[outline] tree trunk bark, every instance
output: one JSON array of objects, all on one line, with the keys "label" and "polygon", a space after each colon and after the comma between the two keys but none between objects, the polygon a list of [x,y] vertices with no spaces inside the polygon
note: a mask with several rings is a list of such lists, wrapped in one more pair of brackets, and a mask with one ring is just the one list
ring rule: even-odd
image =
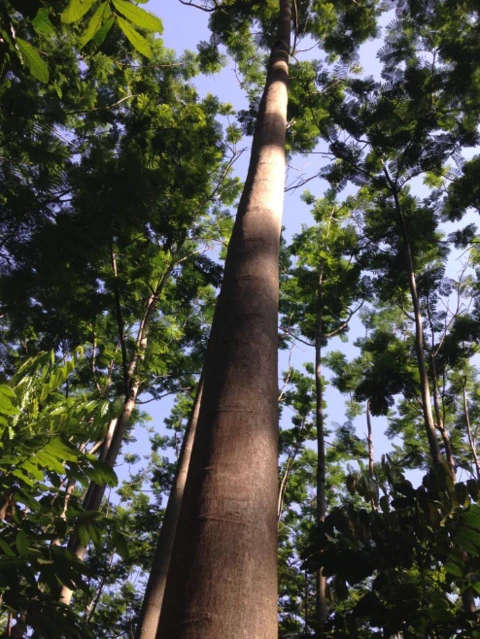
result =
[{"label": "tree trunk bark", "polygon": [[168,571],[172,553],[177,525],[184,493],[193,444],[198,420],[203,388],[203,374],[199,381],[190,417],[183,440],[174,481],[169,497],[162,524],[161,532],[154,555],[150,574],[146,589],[142,608],[136,632],[135,639],[155,639],[158,627],[162,606]]},{"label": "tree trunk bark", "polygon": [[368,400],[366,406],[367,430],[368,453],[369,461],[369,477],[373,480],[375,479],[374,462],[373,434],[371,421],[370,404]]},{"label": "tree trunk bark", "polygon": [[412,303],[415,321],[415,347],[420,380],[424,420],[431,458],[434,463],[441,463],[442,457],[437,439],[435,425],[432,412],[429,383],[425,359],[424,346],[424,336],[422,319],[420,306],[416,284],[416,279],[413,260],[407,227],[398,196],[397,188],[393,183],[389,171],[385,165],[384,172],[392,192],[398,217],[398,223],[403,240],[407,272]]},{"label": "tree trunk bark", "polygon": [[[323,320],[321,299],[323,280],[323,267],[320,267],[317,295],[317,314],[315,344],[315,374],[316,396],[316,417],[317,439],[317,522],[325,522],[326,512],[326,497],[325,482],[326,478],[325,457],[324,426],[323,397],[322,361]],[[326,594],[326,578],[323,574],[322,567],[316,572],[316,618],[317,624],[320,629],[324,628],[327,615]]]},{"label": "tree trunk bark", "polygon": [[259,109],[248,174],[227,254],[224,279],[213,322],[205,363],[205,383],[195,442],[170,566],[157,638],[168,639],[276,639],[278,630],[277,606],[278,381],[277,376],[278,258],[285,183],[285,151],[288,93],[288,65],[291,23],[290,0],[281,0],[277,39],[270,56],[265,89]]},{"label": "tree trunk bark", "polygon": [[[373,433],[371,419],[370,404],[367,399],[366,408],[367,430],[368,456],[369,460],[369,478],[373,481],[375,481],[374,456]],[[377,511],[377,505],[375,497],[372,495],[371,499],[371,503],[372,511]]]},{"label": "tree trunk bark", "polygon": [[436,434],[432,411],[429,384],[424,351],[424,343],[423,326],[418,296],[416,285],[416,281],[410,245],[404,221],[402,215],[402,227],[404,231],[405,251],[406,255],[410,290],[415,320],[415,346],[417,357],[417,361],[420,378],[422,401],[425,426],[432,460],[436,463],[442,462],[442,458]]},{"label": "tree trunk bark", "polygon": [[[154,315],[157,301],[173,269],[173,263],[163,275],[156,290],[147,301],[146,309],[138,330],[136,344],[136,350],[130,362],[127,373],[128,378],[129,394],[126,398],[121,413],[118,418],[111,421],[99,454],[99,458],[110,466],[114,468],[132,412],[135,407],[140,387],[140,380],[134,377],[138,362],[144,357],[147,346],[149,325]],[[87,511],[95,511],[99,509],[106,489],[106,484],[101,485],[91,482],[87,491],[82,507]],[[69,550],[75,554],[83,562],[87,548],[80,541],[78,537],[74,532],[69,545]],[[63,584],[60,594],[60,601],[69,606],[74,592]]]},{"label": "tree trunk bark", "polygon": [[455,481],[456,472],[455,461],[451,444],[450,438],[445,426],[440,408],[439,395],[437,370],[436,369],[435,355],[431,354],[431,360],[433,389],[433,396],[435,415],[437,422],[437,427],[441,434],[447,460],[451,468],[452,476]]},{"label": "tree trunk bark", "polygon": [[[132,412],[134,408],[140,384],[136,381],[131,388],[131,396],[124,405],[121,414],[117,420],[112,420],[111,423],[115,423],[114,431],[108,447],[100,451],[100,458],[113,468],[120,450],[124,435]],[[91,482],[88,489],[83,502],[83,507],[85,511],[95,511],[99,509],[105,492],[106,487],[105,483],[101,485]],[[87,551],[87,547],[81,543],[77,535],[74,534],[68,549],[75,554],[82,562]],[[69,606],[74,592],[64,584],[61,589],[60,601]]]},{"label": "tree trunk bark", "polygon": [[468,405],[468,401],[466,389],[466,379],[463,387],[463,391],[464,411],[466,423],[467,431],[467,435],[471,452],[474,460],[477,478],[477,480],[480,480],[480,463],[477,452],[476,447],[476,443],[474,437],[472,433],[469,410]]}]

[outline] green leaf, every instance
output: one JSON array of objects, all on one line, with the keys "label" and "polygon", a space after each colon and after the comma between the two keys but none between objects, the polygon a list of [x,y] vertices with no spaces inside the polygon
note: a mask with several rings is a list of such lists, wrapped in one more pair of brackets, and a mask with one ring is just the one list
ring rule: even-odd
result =
[{"label": "green leaf", "polygon": [[54,27],[50,20],[49,15],[48,9],[44,8],[40,8],[35,16],[32,20],[32,24],[37,32],[38,33],[42,33],[50,35],[54,33],[55,31]]},{"label": "green leaf", "polygon": [[82,545],[86,547],[88,544],[90,540],[90,534],[88,526],[81,524],[77,529],[77,533],[79,540]]},{"label": "green leaf", "polygon": [[66,23],[70,23],[75,22],[79,20],[88,12],[95,0],[71,0],[69,4],[63,12],[62,11],[61,18],[62,22]]},{"label": "green leaf", "polygon": [[119,532],[114,530],[112,533],[112,541],[115,547],[117,552],[124,561],[127,561],[129,558],[129,551],[127,542],[124,536]]},{"label": "green leaf", "polygon": [[477,546],[468,539],[460,534],[455,538],[456,545],[464,551],[473,555],[477,554]]},{"label": "green leaf", "polygon": [[159,18],[139,7],[125,0],[112,0],[115,8],[133,23],[139,27],[150,31],[162,33],[163,31],[163,26],[162,22]]},{"label": "green leaf", "polygon": [[10,391],[12,390],[3,385],[0,388],[0,414],[5,415],[14,415],[20,413],[19,409],[14,406],[10,400],[11,395],[3,390],[6,388]]},{"label": "green leaf", "polygon": [[472,505],[464,514],[462,523],[475,529],[480,531],[480,508],[476,505]]},{"label": "green leaf", "polygon": [[4,540],[0,539],[0,546],[7,556],[11,557],[15,557],[16,556],[10,545],[6,542]]},{"label": "green leaf", "polygon": [[37,453],[33,459],[35,463],[37,463],[42,467],[49,471],[53,471],[58,474],[63,474],[64,470],[62,463],[54,456],[48,454],[45,450],[42,450]]},{"label": "green leaf", "polygon": [[18,469],[14,469],[11,474],[16,477],[18,478],[29,486],[33,487],[35,482],[31,479],[20,470]]},{"label": "green leaf", "polygon": [[114,22],[114,17],[112,16],[105,21],[105,22],[90,41],[90,45],[96,50],[102,45],[106,38]]},{"label": "green leaf", "polygon": [[130,23],[118,16],[117,15],[117,20],[120,27],[123,32],[132,45],[136,50],[147,58],[151,59],[152,53],[150,46],[146,39],[137,32],[130,24]]},{"label": "green leaf", "polygon": [[90,20],[86,30],[82,37],[80,41],[82,48],[97,34],[101,27],[104,19],[108,14],[109,5],[107,1],[101,3],[95,12]]},{"label": "green leaf", "polygon": [[18,551],[20,555],[24,556],[28,556],[29,547],[30,543],[27,534],[22,530],[17,533],[16,539],[16,546]]},{"label": "green leaf", "polygon": [[467,539],[471,542],[480,547],[480,532],[476,531],[473,529],[465,527],[462,527],[459,532],[457,537],[463,538],[462,537]]},{"label": "green leaf", "polygon": [[463,573],[462,572],[457,564],[451,561],[448,561],[445,565],[445,569],[451,574],[457,577],[463,577]]},{"label": "green leaf", "polygon": [[62,461],[69,461],[76,462],[79,457],[79,453],[76,449],[71,446],[67,446],[60,438],[56,437],[44,448],[44,452],[50,455],[53,455]]},{"label": "green leaf", "polygon": [[95,483],[101,485],[105,484],[109,486],[116,486],[118,483],[118,479],[113,469],[109,465],[102,461],[97,460],[94,462],[92,462],[92,468],[85,469],[85,474]]},{"label": "green leaf", "polygon": [[43,481],[44,477],[43,472],[39,470],[39,468],[28,460],[24,462],[23,462],[21,466],[22,468],[32,475],[35,479],[39,481]]},{"label": "green leaf", "polygon": [[11,398],[15,398],[16,396],[15,391],[9,386],[5,384],[0,384],[0,394],[2,394],[6,396]]},{"label": "green leaf", "polygon": [[48,83],[49,79],[49,73],[47,64],[41,57],[37,50],[28,42],[22,39],[17,37],[16,41],[23,61],[30,71],[31,75],[43,83]]}]

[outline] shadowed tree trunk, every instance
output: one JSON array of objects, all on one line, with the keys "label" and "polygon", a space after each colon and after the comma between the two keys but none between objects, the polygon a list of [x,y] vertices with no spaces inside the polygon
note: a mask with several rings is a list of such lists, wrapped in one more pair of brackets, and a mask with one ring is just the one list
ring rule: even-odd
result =
[{"label": "shadowed tree trunk", "polygon": [[[325,482],[326,478],[325,459],[324,422],[323,399],[322,360],[323,320],[322,294],[323,276],[323,265],[320,266],[317,293],[317,310],[315,344],[315,373],[316,395],[316,417],[317,439],[317,476],[316,480],[317,486],[317,522],[325,522],[326,510],[326,499]],[[321,567],[316,574],[316,619],[319,629],[324,628],[327,615],[326,594],[326,580]]]},{"label": "shadowed tree trunk", "polygon": [[[373,432],[371,419],[370,404],[369,399],[366,403],[367,434],[368,453],[369,465],[368,463],[369,473],[369,478],[373,481],[375,481],[374,453],[373,436]],[[372,494],[371,501],[371,506],[373,511],[377,510],[376,498]]]},{"label": "shadowed tree trunk", "polygon": [[440,431],[445,451],[446,457],[451,469],[453,478],[455,479],[456,472],[455,461],[451,444],[450,438],[445,426],[440,407],[438,381],[435,354],[432,353],[430,360],[431,360],[431,367],[433,386],[433,397],[435,414],[438,430]]},{"label": "shadowed tree trunk", "polygon": [[155,639],[159,623],[169,566],[185,487],[201,402],[203,386],[203,374],[199,382],[190,418],[185,431],[175,477],[169,497],[162,524],[162,528],[153,559],[152,566],[146,589],[142,608],[136,632],[135,639]]},{"label": "shadowed tree trunk", "polygon": [[463,389],[464,412],[467,430],[467,434],[469,443],[470,450],[474,461],[477,478],[480,481],[480,463],[477,452],[476,447],[476,442],[472,432],[471,426],[470,415],[468,405],[468,400],[466,388],[467,381],[465,377]]},{"label": "shadowed tree trunk", "polygon": [[[141,384],[139,378],[134,377],[138,362],[145,356],[147,346],[149,326],[154,316],[157,302],[173,269],[173,265],[166,270],[159,283],[156,290],[147,301],[144,314],[138,330],[136,344],[136,351],[129,364],[126,375],[128,394],[123,405],[122,410],[118,418],[111,421],[99,453],[99,458],[113,469],[117,460],[131,415],[135,407]],[[94,511],[99,510],[106,488],[106,484],[98,484],[91,482],[88,489],[83,502],[83,508],[87,511]],[[73,534],[68,549],[75,554],[80,560],[84,559],[87,549],[85,545],[81,542],[77,534]],[[68,606],[71,602],[73,591],[64,584],[60,592],[60,601]]]},{"label": "shadowed tree trunk", "polygon": [[285,148],[288,94],[288,68],[291,22],[290,0],[281,0],[277,37],[268,64],[266,84],[259,109],[248,174],[227,254],[224,279],[213,322],[204,368],[204,388],[194,447],[168,577],[157,638],[168,639],[275,639],[278,633],[277,606],[278,391],[277,370],[278,260],[285,178]]},{"label": "shadowed tree trunk", "polygon": [[373,434],[371,419],[370,404],[367,400],[366,407],[367,429],[368,457],[369,459],[369,477],[373,480],[375,479],[374,460]]},{"label": "shadowed tree trunk", "polygon": [[441,463],[442,457],[436,434],[435,423],[433,417],[429,383],[424,350],[424,336],[423,325],[411,247],[406,223],[400,203],[399,194],[386,166],[384,166],[384,173],[392,193],[398,218],[398,223],[404,246],[405,261],[415,322],[415,345],[421,390],[424,422],[432,461],[436,463]]}]

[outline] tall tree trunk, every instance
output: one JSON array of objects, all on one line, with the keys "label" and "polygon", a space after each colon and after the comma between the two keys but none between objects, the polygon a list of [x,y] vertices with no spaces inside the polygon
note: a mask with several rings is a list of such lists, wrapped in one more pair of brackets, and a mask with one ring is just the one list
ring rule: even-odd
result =
[{"label": "tall tree trunk", "polygon": [[420,306],[416,283],[415,271],[407,227],[400,203],[396,186],[393,182],[387,167],[384,165],[384,172],[390,187],[395,203],[399,227],[403,240],[406,265],[415,322],[415,347],[420,380],[424,421],[432,462],[437,463],[442,462],[442,457],[437,439],[431,404],[430,391],[424,349],[424,333]]},{"label": "tall tree trunk", "polygon": [[168,639],[275,639],[277,635],[277,574],[278,398],[277,362],[278,354],[278,260],[285,178],[285,148],[288,94],[288,65],[291,23],[290,0],[281,0],[277,38],[268,63],[266,86],[259,109],[248,174],[227,254],[224,279],[214,317],[205,363],[204,390],[191,461],[167,582],[161,618],[157,637]]},{"label": "tall tree trunk", "polygon": [[373,434],[371,420],[370,403],[368,400],[366,406],[367,430],[368,453],[369,463],[369,475],[370,479],[375,480],[374,460]]},{"label": "tall tree trunk", "polygon": [[455,479],[456,470],[455,465],[455,461],[451,444],[450,438],[445,426],[442,415],[442,412],[440,408],[439,395],[438,380],[435,355],[432,352],[431,359],[431,363],[433,387],[433,397],[435,414],[438,430],[440,431],[444,447],[447,460],[450,466],[453,478]]},{"label": "tall tree trunk", "polygon": [[[476,467],[477,479],[480,479],[480,469],[478,457],[476,450],[476,447],[471,430],[470,417],[468,407],[468,402],[466,390],[466,385],[467,381],[465,377],[463,389],[464,411],[467,428],[467,434],[471,451],[475,462]],[[468,587],[462,594],[462,606],[465,613],[472,616],[476,614],[475,593],[472,587]]]},{"label": "tall tree trunk", "polygon": [[[371,419],[370,404],[367,400],[366,407],[367,431],[368,457],[369,461],[369,478],[373,481],[375,481],[374,458],[373,433]],[[371,503],[372,511],[376,511],[377,509],[376,497],[372,495],[371,499]]]},{"label": "tall tree trunk", "polygon": [[[154,315],[157,301],[173,269],[173,264],[165,273],[161,279],[156,290],[147,301],[146,309],[138,330],[136,344],[136,351],[131,360],[127,370],[128,382],[128,395],[125,399],[121,412],[117,419],[111,421],[106,436],[99,453],[99,458],[112,468],[114,468],[133,409],[134,410],[141,383],[139,378],[134,377],[138,362],[145,356],[147,346],[149,325]],[[101,485],[91,482],[87,491],[82,507],[87,511],[95,511],[99,509],[106,489],[106,484]],[[78,536],[74,532],[68,549],[75,554],[83,562],[87,548],[81,542]],[[60,601],[69,606],[74,592],[63,584],[60,594]]]},{"label": "tall tree trunk", "polygon": [[203,388],[203,374],[199,381],[189,421],[186,428],[178,461],[176,474],[170,493],[162,524],[162,528],[153,559],[152,565],[136,632],[135,639],[155,639],[158,627],[166,584],[167,575],[172,553],[177,525],[184,493],[193,444],[198,420]]},{"label": "tall tree trunk", "polygon": [[304,441],[304,432],[307,415],[304,415],[301,422],[296,442],[286,461],[284,473],[279,485],[278,498],[278,506],[277,510],[278,522],[280,522],[282,517],[285,497],[290,477],[295,461]]},{"label": "tall tree trunk", "polygon": [[419,301],[416,285],[416,280],[411,249],[404,219],[401,213],[401,225],[403,231],[408,272],[409,284],[415,320],[415,346],[417,358],[417,362],[420,378],[422,401],[424,420],[431,456],[434,463],[442,462],[442,458],[436,434],[435,424],[433,418],[431,403],[429,383],[425,359],[423,326]]},{"label": "tall tree trunk", "polygon": [[464,412],[466,423],[468,440],[471,453],[474,460],[477,478],[480,481],[480,463],[477,452],[476,447],[476,443],[472,431],[471,426],[470,415],[468,405],[468,401],[466,387],[467,381],[465,377],[465,381],[463,389]]},{"label": "tall tree trunk", "polygon": [[[320,268],[317,292],[317,310],[315,344],[315,369],[316,405],[317,451],[317,475],[316,479],[317,501],[317,522],[325,522],[326,512],[326,496],[325,483],[326,479],[325,456],[324,425],[323,396],[322,363],[323,317],[322,296],[323,274],[323,265]],[[326,594],[326,578],[323,574],[322,567],[316,572],[316,618],[317,624],[320,629],[324,628],[327,615]]]}]

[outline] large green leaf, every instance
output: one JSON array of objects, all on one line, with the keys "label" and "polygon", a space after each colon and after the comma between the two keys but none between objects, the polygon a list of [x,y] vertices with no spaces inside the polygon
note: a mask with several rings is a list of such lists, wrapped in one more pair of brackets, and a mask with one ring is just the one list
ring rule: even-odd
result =
[{"label": "large green leaf", "polygon": [[139,27],[150,31],[162,33],[163,31],[163,26],[162,22],[159,18],[143,9],[125,0],[113,0],[114,7],[133,23]]},{"label": "large green leaf", "polygon": [[101,27],[92,38],[90,41],[90,46],[95,50],[101,46],[105,40],[114,22],[114,17],[112,16],[107,19]]},{"label": "large green leaf", "polygon": [[128,543],[125,537],[117,530],[112,530],[112,541],[118,553],[123,560],[127,561],[129,558],[129,554]]},{"label": "large green leaf", "polygon": [[49,79],[49,73],[47,64],[41,57],[39,53],[29,42],[17,37],[16,42],[23,61],[28,68],[31,74],[42,83],[48,83]]},{"label": "large green leaf", "polygon": [[142,36],[133,28],[129,22],[118,16],[117,15],[117,20],[120,27],[123,32],[127,38],[136,50],[147,58],[151,59],[152,53],[150,46],[146,39]]},{"label": "large green leaf", "polygon": [[445,569],[451,574],[455,576],[460,578],[464,576],[462,571],[457,564],[452,561],[448,561],[445,565]]},{"label": "large green leaf", "polygon": [[93,467],[85,469],[85,473],[91,481],[100,485],[116,486],[118,483],[118,479],[113,469],[103,461],[96,460],[91,462],[92,466]]},{"label": "large green leaf", "polygon": [[0,539],[0,547],[8,557],[14,557],[16,556],[10,545],[6,542],[4,540]]},{"label": "large green leaf", "polygon": [[54,27],[49,17],[49,12],[47,8],[40,8],[35,16],[32,20],[32,24],[38,33],[44,33],[49,35],[54,33],[55,31]]},{"label": "large green leaf", "polygon": [[102,23],[109,14],[109,3],[105,1],[106,2],[101,3],[91,18],[88,25],[86,30],[83,35],[80,41],[81,43],[81,47],[84,47],[98,32],[101,29]]},{"label": "large green leaf", "polygon": [[70,2],[64,11],[62,12],[61,17],[62,22],[66,23],[70,23],[75,22],[81,19],[89,10],[93,4],[95,0],[70,0]]},{"label": "large green leaf", "polygon": [[7,397],[14,398],[16,397],[15,391],[9,386],[5,384],[0,384],[0,394],[6,395]]},{"label": "large green leaf", "polygon": [[24,531],[20,530],[16,536],[16,546],[19,554],[23,556],[27,556],[28,554],[30,544],[29,539],[27,535]]}]

